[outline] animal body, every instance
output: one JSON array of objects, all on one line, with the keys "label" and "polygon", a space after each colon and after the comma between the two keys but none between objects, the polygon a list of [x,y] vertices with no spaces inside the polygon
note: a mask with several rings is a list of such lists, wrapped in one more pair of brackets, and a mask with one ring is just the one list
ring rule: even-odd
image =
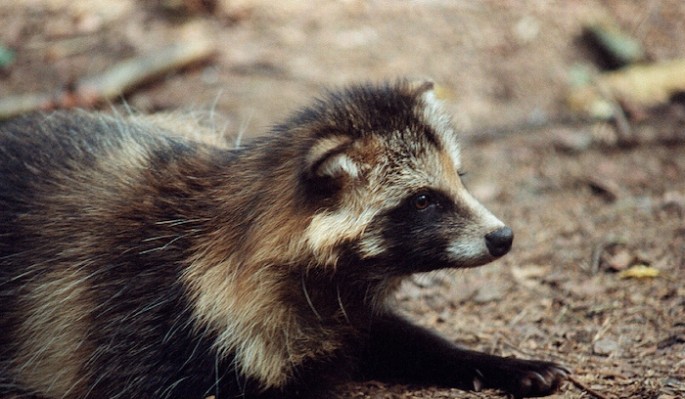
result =
[{"label": "animal body", "polygon": [[463,349],[395,314],[388,299],[403,279],[413,273],[445,268],[465,268],[485,264],[509,252],[513,232],[468,194],[460,179],[459,146],[454,128],[433,93],[433,84],[402,81],[380,85],[361,85],[328,94],[264,136],[238,149],[224,149],[184,138],[144,122],[82,112],[34,114],[0,124],[0,396],[56,398],[255,398],[323,397],[331,385],[352,378],[455,387],[465,389],[498,388],[518,396],[543,396],[554,392],[569,373],[563,367],[547,362],[499,357]]}]

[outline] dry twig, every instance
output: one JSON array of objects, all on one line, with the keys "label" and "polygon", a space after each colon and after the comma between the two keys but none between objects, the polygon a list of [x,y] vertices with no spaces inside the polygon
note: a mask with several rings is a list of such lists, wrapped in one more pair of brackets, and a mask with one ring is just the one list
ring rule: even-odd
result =
[{"label": "dry twig", "polygon": [[10,118],[29,111],[79,107],[91,107],[96,104],[111,100],[130,91],[141,84],[152,80],[165,73],[205,60],[214,53],[214,48],[209,42],[201,40],[194,40],[171,45],[149,54],[120,62],[101,74],[81,79],[70,89],[62,89],[52,93],[40,93],[11,96],[0,100],[0,120]]},{"label": "dry twig", "polygon": [[599,399],[609,399],[611,398],[589,387],[578,380],[571,375],[570,374],[567,378],[572,384],[581,390]]}]

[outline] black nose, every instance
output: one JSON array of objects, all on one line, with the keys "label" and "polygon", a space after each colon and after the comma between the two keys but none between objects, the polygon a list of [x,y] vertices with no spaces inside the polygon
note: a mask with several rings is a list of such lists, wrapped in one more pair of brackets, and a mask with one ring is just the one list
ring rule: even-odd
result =
[{"label": "black nose", "polygon": [[512,245],[513,239],[513,232],[511,228],[505,226],[499,229],[487,234],[485,237],[486,245],[491,255],[495,257],[500,257],[507,253],[510,249]]}]

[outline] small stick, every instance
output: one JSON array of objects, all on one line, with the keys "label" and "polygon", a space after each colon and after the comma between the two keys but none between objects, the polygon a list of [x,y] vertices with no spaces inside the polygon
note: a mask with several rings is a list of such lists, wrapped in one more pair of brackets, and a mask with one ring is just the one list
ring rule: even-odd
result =
[{"label": "small stick", "polygon": [[571,375],[570,374],[567,378],[572,384],[581,390],[599,399],[609,399],[611,398],[587,386],[575,378]]},{"label": "small stick", "polygon": [[203,60],[211,56],[214,52],[214,48],[208,41],[196,40],[171,45],[149,54],[123,61],[100,74],[82,79],[76,82],[73,89],[63,89],[51,94],[47,93],[27,94],[8,97],[0,100],[0,120],[9,118],[24,113],[37,110],[47,110],[61,108],[84,107],[91,107],[96,104],[113,99],[132,90],[132,89],[165,73]]},{"label": "small stick", "polygon": [[0,100],[0,120],[6,119],[28,112],[40,109],[48,109],[52,108],[53,100],[53,95],[45,93],[36,93],[32,94],[26,94],[11,96],[1,99]]},{"label": "small stick", "polygon": [[602,252],[603,253],[607,246],[607,242],[598,242],[594,247],[592,251],[591,258],[590,271],[591,275],[595,275],[599,272]]},{"label": "small stick", "polygon": [[215,51],[207,41],[195,41],[170,45],[153,53],[121,62],[103,73],[93,77],[87,77],[77,83],[75,91],[80,97],[86,101],[98,102],[107,99],[114,98],[149,80],[172,70],[180,68],[208,57]]},{"label": "small stick", "polygon": [[596,83],[596,88],[603,98],[606,99],[607,103],[611,108],[611,112],[617,131],[618,139],[617,141],[619,145],[627,145],[634,141],[632,138],[631,127],[623,107],[614,100],[611,100],[613,96],[609,89],[603,83]]}]

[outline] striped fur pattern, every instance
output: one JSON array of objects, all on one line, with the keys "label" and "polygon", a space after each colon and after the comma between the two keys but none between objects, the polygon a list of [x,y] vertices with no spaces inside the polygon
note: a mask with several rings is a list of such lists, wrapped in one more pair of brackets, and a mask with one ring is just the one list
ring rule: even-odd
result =
[{"label": "striped fur pattern", "polygon": [[431,83],[398,82],[384,85],[363,85],[330,93],[266,135],[238,149],[227,149],[165,130],[174,123],[124,119],[83,112],[36,114],[0,124],[0,394],[54,398],[103,398],[304,397],[345,378],[363,374],[362,362],[374,334],[373,323],[393,317],[387,299],[403,278],[415,272],[444,268],[477,266],[495,259],[482,237],[505,226],[467,193],[459,177],[461,166],[457,136],[433,92]]}]

